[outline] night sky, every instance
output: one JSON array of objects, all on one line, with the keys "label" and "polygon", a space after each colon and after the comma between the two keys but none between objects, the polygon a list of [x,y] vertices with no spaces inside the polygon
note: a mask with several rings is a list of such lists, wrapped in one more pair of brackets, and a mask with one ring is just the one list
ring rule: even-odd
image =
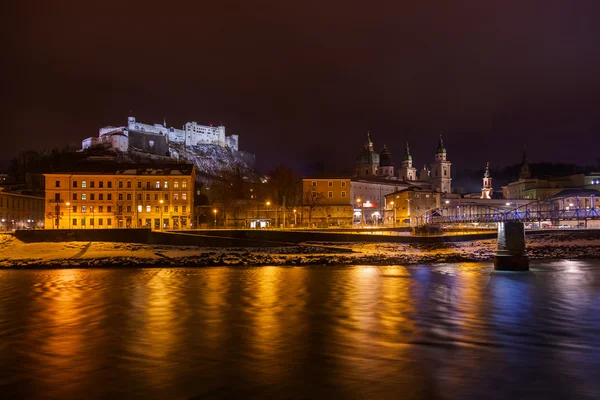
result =
[{"label": "night sky", "polygon": [[386,143],[398,167],[407,139],[411,144],[416,167],[431,163],[439,134],[443,133],[450,160],[457,169],[482,167],[487,160],[496,166],[519,163],[524,144],[531,160],[593,164],[598,156],[600,119],[600,1],[555,1],[339,1],[189,1],[47,1],[19,0],[3,6],[2,36],[4,59],[2,159],[14,158],[20,150],[79,144],[84,137],[97,136],[98,127],[124,124],[130,113],[144,123],[162,122],[164,116],[169,126],[181,127],[186,121],[226,125],[227,132],[240,134],[240,148],[256,153],[258,166],[264,171],[284,162],[300,169],[317,160],[336,168],[352,167],[370,129],[377,151]]}]

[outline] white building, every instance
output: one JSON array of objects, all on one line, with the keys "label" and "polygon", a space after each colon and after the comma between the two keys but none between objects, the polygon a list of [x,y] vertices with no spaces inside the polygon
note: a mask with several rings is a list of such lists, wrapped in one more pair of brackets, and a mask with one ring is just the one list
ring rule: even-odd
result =
[{"label": "white building", "polygon": [[113,144],[112,148],[122,151],[127,151],[128,147],[128,143],[126,139],[129,137],[129,131],[163,135],[167,138],[167,142],[182,144],[186,146],[193,146],[205,144],[211,144],[229,148],[238,151],[238,135],[227,135],[224,125],[215,127],[200,125],[195,122],[187,122],[181,130],[173,127],[167,127],[166,121],[161,124],[147,124],[136,121],[136,117],[129,117],[126,126],[114,127],[111,126],[100,128],[98,137],[93,137],[87,138],[82,141],[82,150],[104,143],[109,145]]}]

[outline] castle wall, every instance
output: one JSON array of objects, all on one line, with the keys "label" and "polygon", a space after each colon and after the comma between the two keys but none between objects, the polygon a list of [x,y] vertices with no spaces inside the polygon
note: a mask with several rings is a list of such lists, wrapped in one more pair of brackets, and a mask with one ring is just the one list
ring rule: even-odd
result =
[{"label": "castle wall", "polygon": [[[85,138],[82,142],[82,150],[104,143],[117,150],[124,151],[129,150],[129,142],[136,150],[145,151],[151,154],[164,155],[168,154],[170,142],[192,146],[204,144],[213,144],[229,148],[238,152],[238,135],[226,135],[225,126],[219,126],[215,127],[200,125],[195,122],[187,122],[184,129],[168,128],[162,124],[147,124],[139,122],[133,117],[128,117],[127,126],[115,127],[111,126],[100,128],[98,137]],[[126,140],[129,136],[133,136],[131,140]],[[115,133],[122,133],[120,136]]]},{"label": "castle wall", "polygon": [[168,141],[166,136],[158,133],[150,133],[146,131],[138,132],[140,131],[129,131],[129,145],[136,150],[145,152],[150,154],[154,154],[162,156],[167,156],[169,153]]}]

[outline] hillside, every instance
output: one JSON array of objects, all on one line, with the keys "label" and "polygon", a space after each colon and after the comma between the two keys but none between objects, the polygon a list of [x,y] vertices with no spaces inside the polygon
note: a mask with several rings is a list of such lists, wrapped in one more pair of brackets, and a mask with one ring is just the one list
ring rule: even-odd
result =
[{"label": "hillside", "polygon": [[257,180],[259,176],[257,172],[254,168],[254,155],[249,153],[234,150],[216,145],[206,144],[191,147],[170,143],[170,150],[179,154],[180,160],[184,160],[194,164],[197,168],[197,172],[215,176],[222,176],[226,174],[235,174],[239,173],[244,177],[252,181]]}]

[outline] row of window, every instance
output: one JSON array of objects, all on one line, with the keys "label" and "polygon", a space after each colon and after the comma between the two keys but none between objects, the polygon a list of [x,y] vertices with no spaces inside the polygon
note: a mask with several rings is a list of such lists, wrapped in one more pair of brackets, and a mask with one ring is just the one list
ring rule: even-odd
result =
[{"label": "row of window", "polygon": [[[72,200],[76,201],[79,199],[83,201],[88,200],[88,194],[84,193],[78,194],[73,192],[72,196]],[[176,201],[180,200],[187,201],[187,193],[174,193],[173,196],[173,200]],[[117,199],[121,201],[125,199],[131,201],[133,197],[131,193],[127,193],[124,197],[124,193],[119,193]],[[89,193],[89,200],[92,201],[96,200],[96,197],[94,193]],[[97,200],[102,201],[104,200],[104,193],[99,193]],[[107,202],[112,200],[112,194],[107,192],[106,197]],[[60,202],[60,193],[55,193],[55,201]],[[169,194],[163,194],[163,200],[168,202],[169,198]],[[146,194],[145,198],[146,202],[151,200],[151,194]],[[137,194],[137,200],[142,202],[142,194]],[[154,200],[157,201],[159,200],[159,195],[154,193]]]},{"label": "row of window", "polygon": [[[333,183],[332,181],[328,181],[328,187],[333,187]],[[341,187],[346,187],[346,182],[344,181],[341,182]],[[312,186],[315,187],[317,186],[317,182],[316,181],[312,181]]]},{"label": "row of window", "polygon": [[[333,198],[333,191],[328,191],[328,198]],[[346,193],[345,191],[341,191],[341,198],[346,198]],[[317,192],[315,191],[312,192],[312,197],[317,197]]]},{"label": "row of window", "polygon": [[16,196],[0,196],[0,208],[6,207],[19,208],[34,208],[43,209],[43,202],[38,201],[28,198],[20,198]]},{"label": "row of window", "polygon": [[[181,186],[182,190],[187,188],[187,181],[182,181],[181,184],[178,180],[173,183],[173,188],[177,189]],[[154,181],[154,189],[161,189],[161,181]],[[85,180],[81,180],[81,188],[88,188],[88,182]],[[152,182],[146,180],[145,185],[146,190],[152,188]],[[162,181],[162,188],[167,189],[170,187],[168,181]],[[72,180],[72,188],[78,188],[79,182],[76,180]],[[91,180],[89,183],[89,188],[95,188],[96,181]],[[113,182],[111,181],[106,181],[107,188],[113,188]],[[142,181],[137,181],[137,188],[141,190],[143,185]],[[104,181],[98,181],[98,188],[104,188]],[[118,188],[124,188],[124,182],[119,180],[118,184]],[[127,188],[132,188],[132,181],[128,181],[125,183]],[[55,180],[55,187],[60,189],[60,180]]]},{"label": "row of window", "polygon": [[[98,226],[103,226],[105,221],[105,219],[103,218],[98,218],[97,221],[98,222]],[[86,218],[81,218],[80,221],[81,222],[81,226],[87,226],[86,222],[88,221]],[[73,218],[72,221],[72,226],[77,226],[79,221],[77,218]],[[93,218],[89,218],[89,225],[94,227],[95,223],[95,219]],[[106,218],[106,225],[111,227],[112,223],[112,219],[110,218]]]},{"label": "row of window", "polygon": [[[82,206],[79,209],[76,205],[72,205],[71,211],[76,213],[80,209],[82,213],[90,212],[91,213],[95,212],[102,213],[104,212],[104,206],[98,206],[95,208],[92,206]],[[152,205],[146,205],[145,209],[148,213],[152,212]],[[169,212],[169,206],[162,206],[163,213]],[[112,206],[106,206],[106,213],[112,213]],[[137,208],[138,212],[143,212],[144,208],[142,205],[138,205]],[[161,212],[161,206],[155,206],[155,212],[157,213]],[[133,206],[129,205],[125,208],[127,212],[132,212],[132,207]],[[176,205],[173,208],[173,212],[179,212],[180,207]],[[117,209],[119,213],[123,213],[123,206],[118,206]],[[181,206],[181,212],[187,212],[187,206]]]}]

